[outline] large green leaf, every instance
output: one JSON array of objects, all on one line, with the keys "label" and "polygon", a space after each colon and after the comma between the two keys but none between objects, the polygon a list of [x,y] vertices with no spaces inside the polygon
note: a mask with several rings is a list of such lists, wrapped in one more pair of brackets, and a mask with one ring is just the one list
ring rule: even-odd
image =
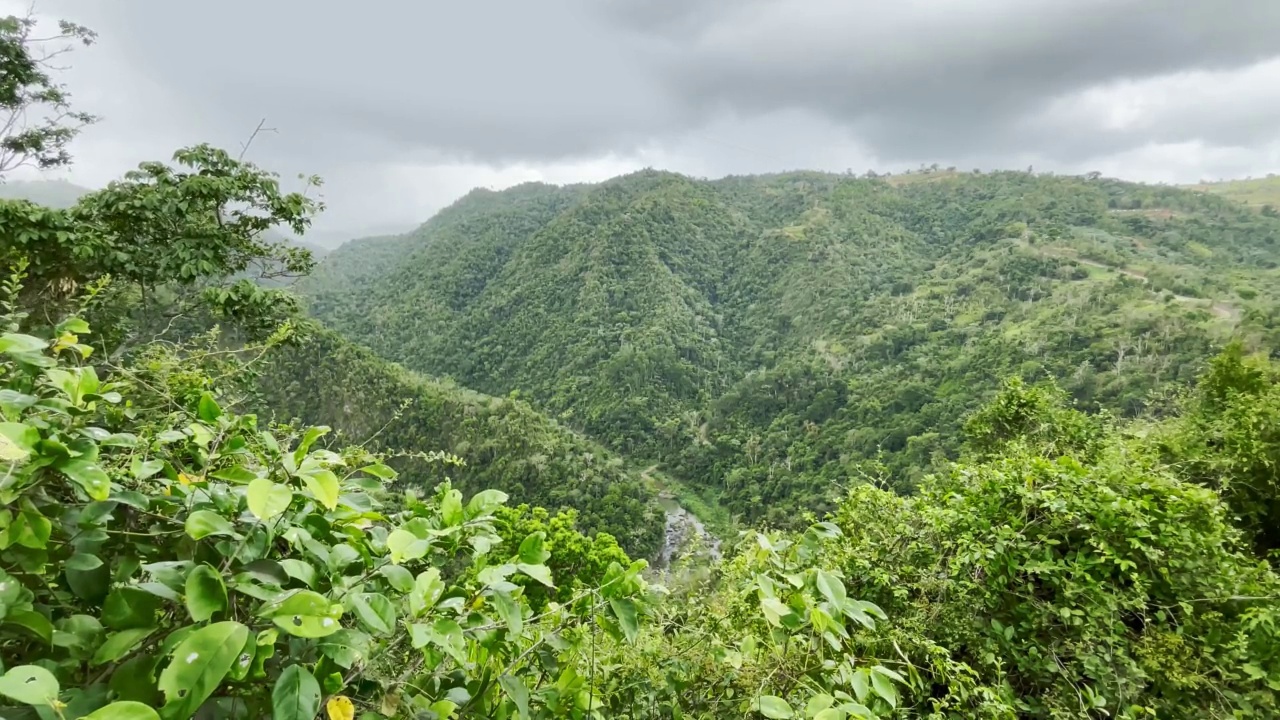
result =
[{"label": "large green leaf", "polygon": [[544,585],[551,588],[555,587],[549,568],[545,565],[537,564],[533,565],[521,563],[516,566],[519,571],[538,581]]},{"label": "large green leaf", "polygon": [[189,635],[174,650],[171,661],[160,675],[158,688],[164,693],[165,701],[161,713],[166,720],[187,720],[218,687],[231,669],[249,634],[248,628],[238,622],[226,621],[200,628]]},{"label": "large green leaf", "polygon": [[322,469],[309,472],[301,476],[309,491],[326,509],[331,510],[336,508],[340,492],[340,484],[338,479],[332,471]]},{"label": "large green leaf", "polygon": [[398,565],[385,565],[379,569],[379,573],[383,575],[394,589],[402,593],[407,593],[413,590],[414,584],[414,576],[406,569]]},{"label": "large green leaf", "polygon": [[843,610],[846,595],[846,591],[842,580],[833,574],[820,569],[816,573],[816,586],[825,598],[830,601],[837,610]]},{"label": "large green leaf", "polygon": [[294,664],[287,667],[281,674],[272,690],[272,720],[313,720],[319,712],[321,703],[321,688],[314,676],[302,664]]},{"label": "large green leaf", "polygon": [[58,698],[60,687],[57,678],[45,668],[32,665],[24,665],[11,668],[0,679],[0,694],[22,703],[30,705],[49,705]]},{"label": "large green leaf", "polygon": [[409,596],[411,614],[415,617],[420,616],[435,605],[447,587],[440,576],[439,569],[432,567],[417,576],[414,587]]},{"label": "large green leaf", "polygon": [[873,691],[892,707],[896,707],[898,699],[898,693],[897,688],[888,674],[880,672],[878,668],[874,668],[870,676]]},{"label": "large green leaf", "polygon": [[112,703],[82,717],[81,720],[160,720],[159,714],[151,707],[142,703],[130,701],[121,701]]},{"label": "large green leaf", "polygon": [[762,695],[759,699],[759,711],[765,717],[774,720],[784,720],[794,717],[795,714],[793,709],[786,700],[780,697],[771,695]]},{"label": "large green leaf", "polygon": [[488,489],[475,494],[470,500],[467,506],[467,512],[469,516],[474,517],[490,514],[507,501],[509,496],[504,492],[492,489]]},{"label": "large green leaf", "polygon": [[392,562],[397,564],[421,558],[426,555],[431,546],[431,540],[427,538],[422,538],[404,529],[396,529],[389,534],[386,542]]},{"label": "large green leaf", "polygon": [[499,677],[499,684],[509,699],[515,704],[518,711],[520,720],[528,720],[532,717],[529,710],[529,693],[527,688],[519,678],[505,674]]},{"label": "large green leaf", "polygon": [[248,508],[253,515],[265,522],[271,520],[287,510],[292,500],[293,495],[292,491],[288,486],[276,483],[266,478],[260,478],[250,481],[246,493]]},{"label": "large green leaf", "polygon": [[134,650],[148,637],[156,630],[152,627],[123,630],[112,634],[99,646],[92,659],[91,664],[95,666],[115,662],[124,657]]},{"label": "large green leaf", "polygon": [[188,516],[185,523],[186,533],[192,538],[198,540],[211,536],[236,536],[234,528],[230,522],[216,513],[208,510],[197,510]]},{"label": "large green leaf", "polygon": [[464,520],[464,516],[462,502],[462,496],[460,491],[454,489],[446,492],[441,502],[441,519],[445,527],[452,527],[461,524]]},{"label": "large green leaf", "polygon": [[36,445],[41,439],[37,429],[26,424],[9,422],[0,422],[0,460],[7,461],[22,460],[35,452]]},{"label": "large green leaf", "polygon": [[632,600],[626,598],[610,599],[609,604],[620,625],[628,642],[633,642],[639,633],[639,626],[637,618],[637,608]]},{"label": "large green leaf", "polygon": [[106,627],[118,630],[153,627],[156,623],[156,613],[164,606],[164,600],[137,587],[119,587],[112,591],[104,602],[101,620]]},{"label": "large green leaf", "polygon": [[201,564],[192,569],[185,581],[185,601],[189,612],[194,622],[204,622],[210,619],[214,614],[227,608],[228,604],[227,590],[219,571],[207,564]]},{"label": "large green leaf", "polygon": [[351,596],[351,608],[362,625],[369,630],[376,634],[389,635],[394,631],[396,623],[396,615],[394,606],[388,598],[381,594],[361,593]]},{"label": "large green leaf", "polygon": [[342,606],[332,603],[322,595],[308,590],[291,592],[276,602],[267,604],[259,612],[260,616],[269,618],[282,630],[294,636],[306,638],[323,638],[336,632],[342,627],[338,621],[342,613]]},{"label": "large green leaf", "polygon": [[79,458],[68,458],[55,463],[53,467],[82,487],[93,500],[104,501],[110,497],[110,480],[106,473],[95,463]]},{"label": "large green leaf", "polygon": [[527,536],[520,544],[518,554],[519,562],[531,565],[538,565],[543,563],[550,557],[550,553],[544,549],[545,532],[535,532]]}]

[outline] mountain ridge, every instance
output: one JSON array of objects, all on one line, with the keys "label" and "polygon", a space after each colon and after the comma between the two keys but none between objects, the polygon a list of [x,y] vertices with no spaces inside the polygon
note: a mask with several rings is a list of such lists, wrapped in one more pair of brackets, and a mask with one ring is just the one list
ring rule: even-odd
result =
[{"label": "mountain ridge", "polygon": [[407,236],[345,245],[301,286],[312,312],[340,332],[413,369],[494,394],[517,393],[551,415],[639,462],[657,462],[677,477],[723,499],[744,518],[787,524],[799,508],[825,509],[835,486],[879,476],[903,488],[958,450],[958,420],[992,392],[1003,375],[1061,379],[1081,406],[1133,414],[1159,405],[1150,395],[1171,382],[1189,380],[1212,350],[1235,336],[1261,347],[1273,335],[1272,302],[1280,293],[1273,252],[1280,223],[1223,199],[1171,187],[1023,173],[958,174],[909,183],[808,172],[702,180],[650,169],[590,186],[527,185],[505,192],[472,192]]}]

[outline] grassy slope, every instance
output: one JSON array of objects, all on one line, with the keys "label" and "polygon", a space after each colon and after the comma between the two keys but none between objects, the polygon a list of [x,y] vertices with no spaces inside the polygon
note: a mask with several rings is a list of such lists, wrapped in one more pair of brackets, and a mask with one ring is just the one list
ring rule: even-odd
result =
[{"label": "grassy slope", "polygon": [[1271,175],[1264,178],[1255,178],[1189,185],[1188,189],[1217,195],[1233,201],[1239,202],[1256,209],[1269,205],[1280,210],[1280,176]]}]

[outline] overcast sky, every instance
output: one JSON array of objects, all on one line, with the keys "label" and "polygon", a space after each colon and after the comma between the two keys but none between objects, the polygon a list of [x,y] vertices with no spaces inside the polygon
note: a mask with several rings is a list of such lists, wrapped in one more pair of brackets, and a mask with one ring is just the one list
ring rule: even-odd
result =
[{"label": "overcast sky", "polygon": [[[79,108],[104,117],[75,143],[76,165],[59,176],[87,186],[101,185],[142,160],[167,158],[175,147],[205,141],[236,149],[262,117],[276,132],[258,137],[248,157],[288,178],[302,172],[322,174],[329,211],[317,227],[336,232],[415,225],[474,186],[501,187],[528,180],[595,181],[647,165],[702,176],[798,169],[897,171],[926,164],[1087,172],[1158,182],[1184,182],[1280,172],[1280,0],[361,0],[217,0],[38,0],[37,13],[81,22],[100,32],[99,44],[76,52],[65,75]],[[28,3],[0,0],[0,14],[23,10]]]}]

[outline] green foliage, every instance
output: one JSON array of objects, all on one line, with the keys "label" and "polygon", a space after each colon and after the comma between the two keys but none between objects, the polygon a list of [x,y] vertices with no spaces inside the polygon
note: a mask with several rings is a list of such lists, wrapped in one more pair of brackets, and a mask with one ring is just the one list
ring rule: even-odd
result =
[{"label": "green foliage", "polygon": [[[71,158],[66,148],[82,127],[97,120],[92,115],[71,110],[69,94],[64,86],[54,81],[50,74],[54,67],[53,58],[68,51],[71,43],[79,42],[86,46],[93,43],[97,36],[87,28],[68,22],[60,22],[57,36],[35,37],[36,23],[34,17],[7,16],[0,19],[0,115],[5,121],[0,132],[0,177],[17,167],[30,166],[42,169],[61,167],[71,163]],[[65,47],[49,48],[52,44],[65,44]]]},{"label": "green foliage", "polygon": [[[128,369],[105,381],[81,361],[87,353],[12,332],[1,336],[0,384],[5,480],[0,489],[0,639],[7,671],[0,679],[0,696],[62,717],[151,718],[142,707],[157,707],[162,718],[186,718],[208,712],[221,716],[314,717],[321,701],[408,716],[429,710],[441,717],[506,717],[518,706],[523,717],[585,717],[556,690],[527,685],[535,676],[578,677],[597,623],[620,642],[635,635],[649,596],[639,570],[602,534],[592,543],[572,531],[573,515],[550,521],[562,576],[573,582],[573,594],[557,604],[540,598],[536,614],[521,582],[555,585],[541,531],[508,548],[496,528],[542,521],[517,510],[497,520],[505,496],[487,491],[467,501],[446,479],[430,497],[388,495],[383,485],[396,473],[360,447],[336,451],[320,444],[329,428],[312,427],[284,436],[222,406],[210,390],[186,405]],[[599,548],[583,562],[568,555],[590,545]],[[74,318],[62,324],[87,334],[83,321]]]},{"label": "green foliage", "polygon": [[1248,533],[1259,553],[1266,554],[1280,548],[1280,431],[1280,369],[1264,357],[1247,357],[1239,344],[1233,344],[1211,362],[1192,392],[1183,399],[1178,416],[1154,428],[1151,437],[1161,459],[1185,479],[1216,490],[1228,504],[1239,525]]},{"label": "green foliage", "polygon": [[651,490],[614,455],[515,400],[485,396],[450,384],[413,375],[323,329],[309,328],[297,343],[270,354],[258,384],[261,403],[282,418],[335,426],[347,439],[396,454],[389,462],[421,486],[440,478],[440,459],[415,452],[428,448],[445,448],[464,462],[450,469],[451,478],[467,493],[489,489],[504,491],[520,502],[556,510],[576,509],[576,523],[587,534],[607,533],[635,557],[655,557],[662,537],[662,516]]},{"label": "green foliage", "polygon": [[962,452],[962,419],[998,392],[1001,378],[1056,382],[1079,409],[1132,417],[1153,408],[1154,393],[1193,380],[1200,364],[1233,335],[1258,348],[1276,340],[1280,287],[1271,272],[1280,222],[1218,198],[1173,188],[1022,173],[934,174],[922,182],[806,173],[700,181],[650,170],[591,186],[527,185],[500,193],[476,190],[408,236],[349,242],[301,284],[311,312],[340,333],[409,368],[496,395],[515,395],[642,466],[654,465],[746,521],[795,526],[804,510],[832,510],[843,486],[877,476],[904,490]]}]

